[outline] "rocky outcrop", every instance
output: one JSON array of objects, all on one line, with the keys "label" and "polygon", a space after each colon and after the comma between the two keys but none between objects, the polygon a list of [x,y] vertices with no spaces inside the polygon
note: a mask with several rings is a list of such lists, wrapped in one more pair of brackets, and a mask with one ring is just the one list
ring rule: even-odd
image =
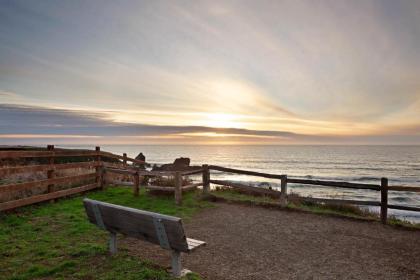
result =
[{"label": "rocky outcrop", "polygon": [[[144,154],[140,152],[135,158],[136,160],[140,160],[146,162],[146,158]],[[148,164],[142,164],[136,163],[135,165],[141,168],[141,169],[145,169],[147,165]]]},{"label": "rocky outcrop", "polygon": [[175,159],[175,160],[173,164],[176,167],[181,167],[190,166],[190,158],[186,158],[183,157],[179,158]]},{"label": "rocky outcrop", "polygon": [[182,157],[181,158],[177,158],[173,163],[168,164],[164,164],[160,166],[156,165],[154,165],[152,171],[191,171],[196,170],[202,168],[199,166],[191,166],[190,163],[190,158]]},{"label": "rocky outcrop", "polygon": [[143,153],[139,153],[135,158],[137,160],[146,161],[146,158],[144,154]]}]

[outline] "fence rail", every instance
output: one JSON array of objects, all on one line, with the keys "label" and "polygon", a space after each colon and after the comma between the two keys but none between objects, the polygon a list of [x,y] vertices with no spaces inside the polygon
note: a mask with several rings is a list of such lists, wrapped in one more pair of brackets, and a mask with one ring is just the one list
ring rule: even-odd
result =
[{"label": "fence rail", "polygon": [[338,187],[342,188],[361,189],[369,189],[379,191],[381,187],[380,185],[373,184],[353,183],[338,181],[330,181],[318,180],[298,179],[288,178],[287,181],[289,183],[305,184],[323,186]]},{"label": "fence rail", "polygon": [[285,175],[281,175],[264,173],[252,171],[244,170],[229,168],[218,166],[213,165],[209,165],[208,168],[212,170],[214,170],[231,173],[247,175],[254,176],[269,178],[276,179],[280,179],[284,178]]},{"label": "fence rail", "polygon": [[235,188],[254,193],[256,193],[273,197],[280,197],[281,193],[277,191],[263,188],[258,188],[239,183],[225,180],[210,180],[210,183],[227,186],[230,187]]},{"label": "fence rail", "polygon": [[78,168],[88,168],[97,167],[101,165],[100,162],[82,162],[78,163],[73,163],[57,164],[49,165],[51,164],[38,165],[16,166],[10,167],[0,168],[0,176],[4,176],[28,172],[38,172],[52,170],[58,170]]},{"label": "fence rail", "polygon": [[21,183],[17,184],[5,185],[0,186],[0,193],[8,192],[19,191],[30,189],[38,187],[42,187],[55,184],[59,184],[70,183],[78,181],[82,181],[96,178],[96,173],[88,173],[90,174],[85,174],[54,178],[36,181]]},{"label": "fence rail", "polygon": [[50,200],[75,194],[79,193],[98,188],[99,187],[97,183],[88,184],[83,186],[58,191],[39,195],[29,197],[21,199],[0,203],[0,209],[1,211],[14,209],[20,207]]}]

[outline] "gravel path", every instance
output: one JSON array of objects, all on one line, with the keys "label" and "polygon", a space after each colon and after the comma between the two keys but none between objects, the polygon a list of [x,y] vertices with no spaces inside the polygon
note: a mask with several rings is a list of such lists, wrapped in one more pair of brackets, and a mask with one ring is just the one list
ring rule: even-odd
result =
[{"label": "gravel path", "polygon": [[[183,257],[183,265],[207,279],[420,279],[420,231],[412,231],[396,229],[376,223],[352,220],[312,214],[267,209],[256,207],[218,203],[216,208],[204,210],[185,225],[188,237],[206,241],[209,245]],[[131,253],[165,266],[170,265],[170,253],[156,246],[128,238],[122,241]]]}]

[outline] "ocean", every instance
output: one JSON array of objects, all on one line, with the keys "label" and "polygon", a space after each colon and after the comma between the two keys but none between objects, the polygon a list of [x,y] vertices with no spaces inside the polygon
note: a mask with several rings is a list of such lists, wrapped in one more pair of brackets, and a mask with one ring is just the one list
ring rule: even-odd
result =
[{"label": "ocean", "polygon": [[[146,156],[146,161],[152,164],[162,164],[171,162],[178,157],[189,157],[192,165],[212,164],[227,167],[279,174],[287,174],[288,177],[326,180],[338,180],[352,182],[372,183],[379,184],[381,176],[389,179],[389,185],[420,186],[420,146],[338,146],[334,145],[294,146],[265,146],[257,145],[253,146],[209,145],[103,145],[102,150],[120,154],[127,153],[129,157],[134,157],[141,152]],[[376,191],[347,189],[290,184],[287,190],[300,195],[321,198],[330,198],[368,200],[380,200],[380,193]],[[245,182],[257,186],[263,182],[269,183],[273,188],[280,187],[280,182],[276,180],[243,175],[239,175],[217,172],[212,172],[211,177],[215,179],[222,179]],[[395,192],[389,191],[389,203],[411,206],[420,207],[420,193],[406,192]],[[389,214],[409,221],[420,222],[420,213],[389,209]],[[373,211],[378,211],[377,207],[369,207]],[[81,148],[95,148],[88,146],[77,146]]]}]

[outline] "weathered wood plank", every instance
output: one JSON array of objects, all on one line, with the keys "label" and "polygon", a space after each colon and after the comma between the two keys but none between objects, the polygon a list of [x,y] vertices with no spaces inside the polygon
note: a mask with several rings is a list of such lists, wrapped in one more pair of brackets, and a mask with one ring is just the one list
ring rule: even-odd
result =
[{"label": "weathered wood plank", "polygon": [[187,176],[191,175],[200,174],[203,172],[203,169],[199,169],[195,170],[182,172],[182,176]]},{"label": "weathered wood plank", "polygon": [[126,175],[130,175],[132,176],[136,174],[136,171],[134,170],[123,169],[109,168],[105,168],[107,172],[119,174]]},{"label": "weathered wood plank", "polygon": [[257,193],[263,195],[267,195],[273,197],[280,198],[281,193],[278,191],[262,188],[249,186],[244,184],[229,181],[221,180],[210,180],[210,183],[227,186],[230,187],[239,189],[244,190],[250,192]]},{"label": "weathered wood plank", "polygon": [[95,156],[98,154],[94,151],[73,150],[64,150],[56,149],[58,150],[50,151],[0,151],[0,158],[25,158],[48,157],[68,157],[89,156]]},{"label": "weathered wood plank", "polygon": [[386,178],[381,178],[381,212],[380,210],[381,222],[384,224],[388,223],[387,222],[387,214],[388,206],[387,208],[388,200],[388,179]]},{"label": "weathered wood plank", "polygon": [[139,196],[140,186],[140,177],[138,173],[137,172],[134,176],[134,185],[133,192],[134,196]]},{"label": "weathered wood plank", "polygon": [[[172,186],[158,186],[149,185],[145,186],[146,189],[159,191],[170,192],[174,192],[175,190],[176,189]],[[197,186],[201,186],[203,184],[200,182],[198,183],[197,183],[186,185],[181,187],[182,191],[187,191],[199,187]]]},{"label": "weathered wood plank", "polygon": [[198,187],[198,186],[202,186],[204,184],[201,182],[197,183],[195,183],[187,185],[185,185],[181,187],[182,191],[186,191],[194,189]]},{"label": "weathered wood plank", "polygon": [[176,172],[175,175],[175,179],[174,177],[175,183],[175,189],[174,187],[175,192],[174,194],[176,203],[177,205],[181,205],[182,203],[182,179],[181,172]]},{"label": "weathered wood plank", "polygon": [[0,203],[0,211],[4,211],[24,206],[41,202],[62,197],[83,192],[97,188],[99,187],[95,182],[94,184],[90,184],[79,187],[67,189],[45,194],[30,197],[22,199],[11,201]]},{"label": "weathered wood plank", "polygon": [[387,205],[389,209],[395,209],[400,210],[413,211],[420,212],[420,207],[405,206],[401,205],[391,205],[389,204]]},{"label": "weathered wood plank", "polygon": [[173,171],[144,171],[140,170],[138,171],[140,176],[152,176],[156,177],[165,176],[175,176],[175,172]]},{"label": "weathered wood plank", "polygon": [[10,167],[0,168],[0,176],[4,176],[21,173],[36,172],[46,171],[51,170],[59,170],[77,168],[91,168],[96,167],[100,165],[100,163],[91,161],[93,162],[68,163],[62,164],[47,165],[49,164],[40,165],[36,165],[16,166]]},{"label": "weathered wood plank", "polygon": [[106,167],[106,171],[113,172],[111,173],[116,173],[128,175],[133,175],[137,173],[141,176],[159,177],[164,176],[175,176],[175,172],[171,171],[151,171],[139,170],[135,168],[131,167],[123,168],[110,168],[105,165]]},{"label": "weathered wood plank", "polygon": [[310,202],[320,203],[333,204],[351,204],[364,205],[377,206],[381,206],[381,203],[377,201],[373,201],[355,200],[333,199],[315,198],[313,198],[307,197],[303,197],[298,199],[303,201]]},{"label": "weathered wood plank", "polygon": [[314,180],[304,179],[297,179],[287,178],[287,182],[290,183],[304,184],[315,185],[325,186],[338,187],[344,188],[363,189],[380,190],[380,186],[375,184],[350,183],[346,182],[334,181]]},{"label": "weathered wood plank", "polygon": [[170,187],[160,186],[147,185],[145,188],[150,190],[163,191],[170,192],[174,192],[174,187]]},{"label": "weathered wood plank", "polygon": [[420,187],[403,186],[388,186],[388,190],[393,191],[399,191],[416,192],[420,192]]},{"label": "weathered wood plank", "polygon": [[248,175],[262,177],[276,179],[282,179],[284,175],[272,174],[257,172],[253,171],[249,171],[237,169],[222,167],[221,166],[209,165],[209,169],[211,170],[215,170],[225,172],[231,173]]},{"label": "weathered wood plank", "polygon": [[76,175],[74,176],[60,177],[44,180],[29,182],[17,184],[9,185],[4,185],[0,186],[0,193],[5,192],[17,191],[38,187],[42,187],[47,186],[51,184],[59,184],[72,182],[85,180],[94,179],[96,178],[96,173],[90,173],[88,174]]},{"label": "weathered wood plank", "polygon": [[281,180],[281,190],[280,201],[280,205],[284,207],[287,206],[287,175],[285,175]]},{"label": "weathered wood plank", "polygon": [[129,161],[133,163],[141,164],[145,164],[146,162],[132,158],[125,156],[123,156],[115,154],[109,152],[101,151],[100,154],[102,156],[110,158],[118,159],[123,161],[124,162]]},{"label": "weathered wood plank", "polygon": [[210,190],[210,172],[209,168],[207,164],[204,164],[202,167],[203,172],[202,173],[202,179],[203,189],[203,193],[208,194]]},{"label": "weathered wood plank", "polygon": [[[55,170],[51,168],[47,171],[47,178],[49,179],[53,179],[55,176]],[[54,191],[54,184],[49,184],[47,187],[47,192],[49,193]],[[49,165],[52,166],[54,165],[54,157],[50,157],[49,160]],[[49,151],[53,151],[54,149],[54,145],[48,145],[47,148]]]},{"label": "weathered wood plank", "polygon": [[93,201],[89,199],[84,199],[84,203],[87,215],[91,223],[97,224],[93,208],[93,204],[97,204],[102,217],[103,223],[108,231],[121,233],[128,236],[144,240],[155,244],[160,245],[159,239],[153,219],[159,219],[164,226],[170,247],[175,250],[183,252],[189,252],[188,244],[186,238],[181,219],[180,218],[132,208],[97,201]]},{"label": "weathered wood plank", "polygon": [[[116,163],[118,162],[110,162],[102,161],[102,165],[106,168],[123,169],[124,169],[123,163],[122,162]],[[130,168],[129,166],[128,168]]]}]

